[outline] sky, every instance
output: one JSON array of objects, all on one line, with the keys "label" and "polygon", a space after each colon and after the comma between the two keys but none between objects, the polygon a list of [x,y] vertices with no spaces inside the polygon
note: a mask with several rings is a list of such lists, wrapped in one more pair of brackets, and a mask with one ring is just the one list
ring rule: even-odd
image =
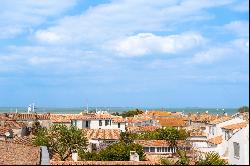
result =
[{"label": "sky", "polygon": [[0,106],[27,106],[34,101],[38,106],[59,107],[78,107],[87,105],[91,106],[126,107],[166,107],[170,108],[185,107],[192,107],[235,108],[249,104],[249,0],[185,0],[59,0],[0,0]]}]

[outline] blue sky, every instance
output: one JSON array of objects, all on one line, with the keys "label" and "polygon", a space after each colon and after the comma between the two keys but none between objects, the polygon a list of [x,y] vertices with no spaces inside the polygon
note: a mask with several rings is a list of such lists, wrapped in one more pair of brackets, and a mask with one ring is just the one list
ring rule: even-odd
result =
[{"label": "blue sky", "polygon": [[1,0],[0,11],[0,106],[26,106],[32,102],[36,102],[38,106],[61,107],[76,107],[86,105],[87,99],[90,106],[118,106],[151,107],[236,107],[249,104],[249,0],[201,0],[198,4],[196,0],[97,0],[46,0]]}]

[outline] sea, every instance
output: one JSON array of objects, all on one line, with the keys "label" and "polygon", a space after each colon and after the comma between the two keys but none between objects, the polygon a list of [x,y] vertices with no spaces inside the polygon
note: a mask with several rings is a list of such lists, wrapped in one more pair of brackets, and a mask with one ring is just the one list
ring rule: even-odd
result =
[{"label": "sea", "polygon": [[[116,112],[121,113],[127,111],[136,109],[143,110],[148,110],[148,111],[152,110],[156,110],[172,112],[183,112],[184,114],[191,113],[195,113],[200,112],[198,113],[203,113],[207,112],[211,114],[220,114],[227,113],[228,115],[232,115],[236,113],[237,113],[238,108],[204,108],[196,107],[176,108],[152,108],[140,107],[142,108],[134,107],[88,107],[88,111],[91,112],[102,110],[103,111],[107,111],[111,113]],[[87,110],[87,108],[85,107],[65,108],[47,107],[35,107],[35,112],[40,113],[79,113]],[[0,113],[5,113],[16,112],[23,113],[27,112],[28,108],[26,107],[0,107]]]}]

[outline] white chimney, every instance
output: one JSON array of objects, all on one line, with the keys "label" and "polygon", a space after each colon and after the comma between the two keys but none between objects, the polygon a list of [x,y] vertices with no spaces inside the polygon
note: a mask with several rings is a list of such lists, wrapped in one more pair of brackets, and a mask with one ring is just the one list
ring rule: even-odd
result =
[{"label": "white chimney", "polygon": [[78,161],[78,154],[75,150],[73,153],[72,151],[72,160],[74,161]]},{"label": "white chimney", "polygon": [[130,151],[130,161],[139,161],[139,155],[135,152],[137,151]]}]

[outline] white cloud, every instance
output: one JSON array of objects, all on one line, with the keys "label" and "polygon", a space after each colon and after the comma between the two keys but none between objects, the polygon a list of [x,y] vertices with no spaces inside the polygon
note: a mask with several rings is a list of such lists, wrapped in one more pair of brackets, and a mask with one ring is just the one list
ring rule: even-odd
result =
[{"label": "white cloud", "polygon": [[29,28],[39,25],[46,21],[48,17],[54,17],[58,16],[76,4],[77,0],[60,0],[60,2],[56,0],[21,0],[23,1],[17,0],[1,0],[0,13],[0,38],[10,38],[21,33],[22,32],[27,32]]},{"label": "white cloud", "polygon": [[36,32],[37,39],[38,38],[42,41],[44,41],[50,43],[57,43],[61,41],[62,39],[57,34],[50,32],[43,31],[40,31]]},{"label": "white cloud", "polygon": [[193,48],[194,47],[198,46],[203,44],[205,40],[200,34],[194,33],[185,33],[177,35],[163,36],[159,36],[149,33],[141,33],[134,36],[132,36],[128,37],[120,41],[115,41],[110,44],[111,45],[112,45],[114,50],[118,52],[121,56],[139,56],[152,53],[159,53],[172,54]]},{"label": "white cloud", "polygon": [[248,12],[249,10],[249,0],[244,0],[240,1],[236,1],[236,3],[235,3],[230,6],[232,10],[239,12]]},{"label": "white cloud", "polygon": [[63,61],[66,61],[62,58],[54,57],[41,57],[35,56],[33,57],[32,57],[29,59],[28,60],[29,63],[33,65],[44,65],[48,66],[46,65],[51,65],[59,63],[63,63]]},{"label": "white cloud", "polygon": [[229,31],[234,33],[240,37],[248,37],[249,35],[249,22],[247,21],[243,21],[237,20],[239,21],[233,21],[225,25],[224,28],[225,29]]},{"label": "white cloud", "polygon": [[[201,3],[197,3],[197,0],[186,0],[182,1],[176,0],[159,0],[155,1],[131,0],[121,0],[117,1],[112,1],[109,3],[98,5],[87,10],[80,15],[66,17],[58,21],[57,24],[45,29],[41,29],[36,33],[35,38],[39,41],[46,42],[46,38],[48,43],[53,44],[49,37],[47,38],[42,37],[38,34],[50,34],[61,39],[60,43],[71,44],[93,43],[97,45],[103,44],[103,42],[111,41],[118,38],[130,36],[139,32],[144,33],[148,33],[172,31],[179,25],[184,22],[194,21],[212,18],[210,14],[205,10],[209,8],[231,4],[233,0],[205,0]],[[55,39],[54,44],[58,44]]]},{"label": "white cloud", "polygon": [[232,50],[229,48],[212,48],[206,51],[195,54],[193,58],[192,59],[187,61],[188,64],[194,64],[207,63],[211,63],[217,60],[221,59],[229,54],[231,54]]},{"label": "white cloud", "polygon": [[200,52],[196,54],[190,59],[186,60],[185,64],[210,64],[216,61],[218,61],[224,59],[229,59],[233,57],[238,59],[241,57],[249,57],[249,52],[247,44],[245,44],[249,42],[248,39],[245,39],[239,38],[220,46],[215,47],[217,46],[212,47],[205,51]]}]

